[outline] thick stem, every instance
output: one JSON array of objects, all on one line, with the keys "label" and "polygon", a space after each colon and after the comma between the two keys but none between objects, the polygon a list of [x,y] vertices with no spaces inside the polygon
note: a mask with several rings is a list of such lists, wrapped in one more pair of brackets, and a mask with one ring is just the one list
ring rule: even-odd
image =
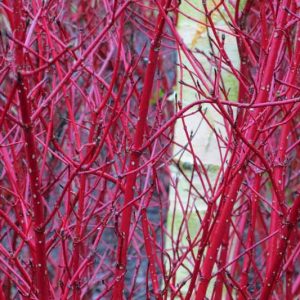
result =
[{"label": "thick stem", "polygon": [[[28,99],[27,94],[28,85],[26,80],[21,75],[20,71],[25,68],[25,59],[22,46],[16,44],[15,55],[17,71],[17,86],[20,105],[20,110],[24,136],[25,144],[25,150],[30,182],[31,196],[31,204],[33,212],[32,218],[34,223],[35,251],[34,258],[34,278],[36,282],[36,292],[40,300],[45,300],[50,298],[49,291],[49,282],[47,272],[47,263],[45,243],[45,230],[43,226],[44,220],[44,210],[43,199],[41,193],[39,168],[38,165],[38,154],[34,135],[33,124],[31,118],[31,99]],[[22,41],[24,38],[26,30],[26,26],[24,21],[24,17],[22,13],[23,9],[21,0],[16,0],[14,7],[14,22],[16,39]]]},{"label": "thick stem", "polygon": [[25,149],[29,175],[30,179],[31,197],[31,201],[33,210],[33,214],[35,238],[35,266],[36,274],[35,276],[37,288],[37,292],[39,299],[44,300],[49,299],[49,285],[47,271],[47,263],[45,243],[45,230],[43,226],[44,220],[44,210],[43,199],[40,192],[41,191],[40,184],[40,177],[37,159],[37,153],[35,141],[33,133],[33,125],[30,118],[31,114],[30,106],[26,94],[26,85],[19,72],[18,77],[18,92],[20,103],[20,108],[23,125],[23,129],[25,140]]},{"label": "thick stem", "polygon": [[[120,230],[120,235],[118,240],[117,267],[115,276],[116,282],[114,286],[112,299],[117,300],[119,299],[123,292],[124,286],[124,276],[126,272],[128,246],[132,209],[133,204],[130,204],[134,196],[134,189],[138,172],[133,171],[139,167],[140,157],[142,153],[139,150],[142,146],[144,139],[144,135],[147,122],[147,118],[154,79],[158,61],[161,39],[164,26],[165,20],[160,11],[157,21],[154,36],[151,42],[150,50],[142,94],[139,108],[138,121],[136,127],[134,142],[131,152],[128,172],[129,172],[126,183],[123,207],[127,207],[122,211]],[[170,7],[171,0],[167,0],[165,7],[165,11]]]}]

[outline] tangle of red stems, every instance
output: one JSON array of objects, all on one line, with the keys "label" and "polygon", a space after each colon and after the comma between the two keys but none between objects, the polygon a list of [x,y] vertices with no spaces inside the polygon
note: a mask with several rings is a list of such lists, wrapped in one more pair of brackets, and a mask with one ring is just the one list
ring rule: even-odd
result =
[{"label": "tangle of red stems", "polygon": [[[299,103],[300,99],[300,8],[297,0],[267,1],[218,0],[197,2],[170,0],[3,0],[0,4],[0,92],[0,193],[1,197],[0,212],[0,299],[215,299],[299,299],[300,289],[299,165],[300,151]],[[194,135],[186,124],[190,116],[209,127],[219,151],[220,166],[215,176],[211,176],[209,167],[193,141]],[[194,25],[205,27],[211,51],[189,48],[180,37],[176,27],[178,20],[183,15]],[[236,67],[226,49],[229,37],[236,39],[241,65]],[[230,100],[226,74],[231,74],[238,86],[237,101]],[[174,138],[175,122],[183,124],[185,144],[181,144]],[[222,122],[220,131],[206,113],[212,109]],[[183,167],[183,154],[188,154],[192,161],[189,175]],[[200,16],[197,20],[182,10],[183,4]],[[179,191],[180,180],[185,180],[188,186],[186,194]],[[193,92],[195,99],[185,99],[187,88]],[[172,152],[175,146],[180,150],[179,156]],[[174,101],[170,100],[177,84]],[[227,26],[219,26],[219,19]],[[176,177],[170,166],[180,175]]]}]

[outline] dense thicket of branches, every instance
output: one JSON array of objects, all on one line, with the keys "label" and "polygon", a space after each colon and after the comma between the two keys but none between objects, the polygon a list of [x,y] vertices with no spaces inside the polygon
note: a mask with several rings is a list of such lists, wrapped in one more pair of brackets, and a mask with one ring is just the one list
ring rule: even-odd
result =
[{"label": "dense thicket of branches", "polygon": [[[299,163],[299,96],[300,33],[299,5],[296,0],[268,1],[214,1],[128,0],[3,0],[0,4],[0,88],[0,173],[0,234],[0,299],[122,299],[197,299],[296,299],[300,292]],[[196,132],[190,132],[186,122],[192,117],[199,126],[208,126],[218,151],[220,166],[213,176],[194,139]],[[183,4],[200,17],[186,16],[194,27],[205,28],[210,50],[192,49],[185,45],[176,28],[177,18],[184,15]],[[240,57],[240,66],[236,66],[225,47],[229,37],[236,38]],[[229,73],[238,86],[237,101],[232,101],[226,82]],[[180,144],[174,137],[174,124],[182,124],[185,144]],[[188,172],[183,168],[184,153],[192,159]],[[183,194],[180,185],[183,181],[187,187]]]}]

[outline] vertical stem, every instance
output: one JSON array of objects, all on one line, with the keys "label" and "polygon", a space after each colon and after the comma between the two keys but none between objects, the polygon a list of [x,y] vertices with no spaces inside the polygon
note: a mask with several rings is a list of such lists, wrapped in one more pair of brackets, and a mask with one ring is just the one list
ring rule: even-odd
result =
[{"label": "vertical stem", "polygon": [[[251,199],[251,203],[250,220],[248,228],[247,244],[247,248],[249,248],[253,245],[255,236],[254,235],[256,224],[258,205],[258,198],[257,194],[253,191]],[[241,290],[238,295],[238,300],[242,300],[246,299],[245,296],[247,293],[249,275],[251,259],[252,259],[252,254],[252,250],[245,256],[243,264],[241,277],[240,282],[241,286]],[[254,191],[258,192],[261,182],[261,178],[260,174],[256,174],[254,180],[253,187]]]},{"label": "vertical stem", "polygon": [[[15,56],[17,72],[17,81],[18,95],[20,103],[21,120],[22,120],[25,145],[26,158],[30,180],[31,197],[31,204],[33,209],[33,213],[35,244],[34,267],[36,271],[34,275],[36,283],[36,292],[40,300],[45,300],[49,299],[49,284],[47,272],[47,263],[45,243],[45,230],[43,226],[44,220],[44,211],[43,200],[41,195],[40,178],[39,170],[37,160],[37,151],[33,128],[33,124],[31,120],[31,103],[27,96],[27,91],[28,85],[27,80],[23,79],[20,72],[24,68],[25,62],[22,45],[16,44],[15,49]],[[14,4],[14,33],[17,40],[23,41],[26,31],[26,25],[24,20],[22,2],[21,0],[16,0]]]},{"label": "vertical stem", "polygon": [[[79,267],[80,263],[80,249],[82,245],[81,241],[82,235],[82,230],[84,213],[85,203],[85,193],[86,179],[86,175],[81,175],[80,178],[80,186],[78,204],[77,220],[76,224],[75,235],[73,243],[74,243],[73,264],[73,273],[74,275],[77,271]],[[79,279],[74,281],[73,288],[73,299],[75,300],[79,300],[80,298],[81,292],[80,281]]]},{"label": "vertical stem", "polygon": [[27,98],[25,84],[20,74],[18,74],[18,92],[20,103],[21,116],[23,125],[23,129],[25,140],[25,149],[29,175],[30,177],[31,201],[33,208],[33,214],[35,237],[35,261],[36,275],[37,293],[40,300],[49,299],[49,286],[47,272],[45,240],[45,230],[43,226],[44,220],[44,211],[43,200],[40,192],[41,188],[39,183],[40,177],[37,160],[37,153],[33,130],[33,125],[31,121],[31,111],[28,99]]},{"label": "vertical stem", "polygon": [[300,195],[295,200],[291,208],[285,224],[283,224],[281,230],[280,234],[281,238],[276,249],[276,254],[272,262],[272,264],[267,273],[262,291],[259,299],[262,300],[269,299],[271,293],[273,289],[274,284],[278,279],[281,264],[282,264],[285,252],[289,242],[291,233],[294,228],[297,224],[297,220],[300,214]]},{"label": "vertical stem", "polygon": [[142,209],[141,215],[142,221],[142,225],[145,243],[145,247],[147,255],[149,262],[150,275],[152,282],[154,293],[156,295],[156,299],[162,300],[162,296],[159,293],[159,283],[157,274],[156,270],[155,257],[155,246],[154,248],[155,239],[150,235],[149,228],[149,224],[146,211],[145,209]]},{"label": "vertical stem", "polygon": [[[286,158],[286,152],[288,145],[288,137],[291,130],[292,123],[289,121],[282,126],[279,141],[280,146],[275,160],[279,163],[274,167],[274,176],[275,180],[279,183],[280,191],[279,191],[282,196],[281,203],[284,198],[284,186],[285,178],[284,173],[285,169],[284,162]],[[295,52],[295,57],[294,57],[291,69],[288,74],[287,81],[286,81],[290,86],[287,91],[286,95],[287,99],[292,98],[294,93],[294,89],[290,87],[295,85],[297,81],[297,72],[295,71],[299,65],[300,61],[300,27],[298,24],[297,29]],[[268,270],[271,264],[274,256],[276,256],[278,239],[276,236],[272,238],[270,245],[270,258],[268,262],[267,269]],[[277,213],[274,211],[272,211],[271,226],[271,230],[274,231],[280,226]],[[279,204],[276,197],[273,191],[272,199],[273,205],[278,209]],[[286,109],[291,109],[293,105],[288,105]]]},{"label": "vertical stem", "polygon": [[[140,157],[142,153],[139,150],[143,144],[145,129],[147,124],[147,120],[150,98],[151,96],[155,73],[157,66],[159,54],[162,33],[165,21],[162,12],[160,12],[157,21],[154,36],[151,42],[147,68],[146,68],[144,84],[139,108],[138,121],[136,127],[134,142],[130,155],[129,170],[128,169],[130,175],[128,175],[125,188],[124,205],[125,208],[122,213],[121,218],[120,235],[118,240],[117,265],[115,276],[116,282],[113,289],[113,295],[112,299],[117,300],[121,297],[124,287],[124,276],[126,271],[128,243],[132,210],[132,204],[130,202],[134,196],[134,189],[136,181],[137,172],[133,172],[139,165]],[[166,13],[169,6],[170,6],[171,0],[167,0],[164,9]]]}]

